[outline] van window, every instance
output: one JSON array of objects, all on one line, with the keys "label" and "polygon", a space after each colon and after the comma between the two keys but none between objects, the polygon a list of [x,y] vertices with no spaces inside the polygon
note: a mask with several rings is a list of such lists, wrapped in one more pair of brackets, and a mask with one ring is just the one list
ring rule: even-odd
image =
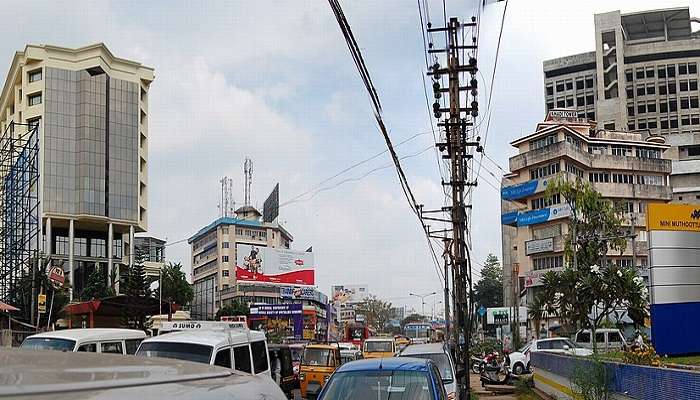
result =
[{"label": "van window", "polygon": [[268,370],[268,362],[265,341],[251,342],[251,347],[253,358],[254,366],[254,370],[255,374],[258,374],[267,370]]},{"label": "van window", "polygon": [[77,350],[79,352],[93,352],[93,353],[97,352],[97,347],[95,343],[88,343],[80,346]]},{"label": "van window", "polygon": [[33,337],[29,337],[24,340],[20,347],[24,349],[41,350],[73,351],[76,344],[74,340],[51,338]]},{"label": "van window", "polygon": [[149,342],[148,341],[141,344],[136,354],[149,357],[161,357],[170,358],[209,364],[213,349],[211,346],[189,343],[155,342],[157,341]]},{"label": "van window", "polygon": [[101,343],[101,352],[104,353],[123,354],[122,346],[122,342],[103,342],[105,343]]},{"label": "van window", "polygon": [[217,352],[214,363],[214,365],[223,367],[227,368],[231,368],[231,350],[230,348],[226,348]]},{"label": "van window", "polygon": [[234,356],[235,370],[236,370],[248,373],[252,373],[251,363],[250,356],[250,350],[248,345],[244,345],[246,346],[233,347]]},{"label": "van window", "polygon": [[590,336],[590,332],[582,331],[577,334],[577,338],[576,341],[582,343],[589,343],[591,338]]},{"label": "van window", "polygon": [[564,348],[564,341],[560,340],[554,340],[549,342],[551,347],[549,348],[560,350]]},{"label": "van window", "polygon": [[137,350],[140,343],[141,343],[142,339],[127,339],[126,341],[125,339],[126,354],[130,354],[131,355],[135,354]]},{"label": "van window", "polygon": [[552,342],[550,341],[541,341],[537,343],[537,346],[538,350],[543,350],[552,349]]},{"label": "van window", "polygon": [[610,343],[614,342],[615,343],[620,343],[622,340],[620,336],[619,332],[609,332],[608,335],[608,342]]},{"label": "van window", "polygon": [[597,344],[601,344],[605,343],[605,333],[603,332],[596,332],[595,338]]}]

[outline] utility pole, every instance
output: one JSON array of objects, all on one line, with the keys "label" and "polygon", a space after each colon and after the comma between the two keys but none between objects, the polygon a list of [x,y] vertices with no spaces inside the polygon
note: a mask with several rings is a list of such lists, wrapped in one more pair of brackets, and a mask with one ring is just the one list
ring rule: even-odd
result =
[{"label": "utility pole", "polygon": [[[465,205],[465,186],[475,186],[475,183],[469,182],[466,171],[466,162],[474,156],[467,148],[474,147],[480,150],[479,140],[469,142],[467,136],[467,127],[474,124],[467,121],[468,115],[477,116],[476,87],[476,58],[470,56],[468,64],[462,65],[460,61],[460,51],[476,49],[476,39],[472,37],[472,45],[466,45],[459,42],[461,29],[465,26],[476,26],[476,19],[472,17],[472,23],[461,24],[457,18],[452,17],[445,28],[432,28],[428,25],[428,32],[446,32],[447,41],[445,49],[434,49],[431,42],[429,53],[445,52],[446,56],[447,68],[442,68],[437,61],[428,74],[432,75],[437,99],[441,93],[447,93],[449,97],[449,108],[442,108],[438,99],[433,106],[435,117],[439,119],[443,112],[449,112],[449,118],[442,124],[446,129],[446,142],[437,144],[441,151],[448,152],[442,157],[450,160],[451,177],[449,182],[442,182],[452,188],[452,206],[450,212],[452,227],[452,255],[454,306],[453,314],[455,319],[453,328],[455,347],[455,357],[458,373],[458,385],[461,398],[468,398],[469,388],[469,372],[472,308],[472,294],[470,256],[467,242],[467,209],[471,205]],[[468,72],[473,76],[468,86],[460,86],[460,74]],[[449,82],[448,89],[440,88],[439,80],[442,74],[446,74]],[[469,95],[465,96],[464,107],[460,98],[460,91],[471,91],[474,100],[469,104]]]},{"label": "utility pole", "polygon": [[449,280],[449,276],[450,240],[446,238],[443,239],[444,247],[443,257],[444,259],[444,292],[445,320],[445,342],[449,344],[451,339],[450,330],[451,326],[450,319],[450,299]]}]

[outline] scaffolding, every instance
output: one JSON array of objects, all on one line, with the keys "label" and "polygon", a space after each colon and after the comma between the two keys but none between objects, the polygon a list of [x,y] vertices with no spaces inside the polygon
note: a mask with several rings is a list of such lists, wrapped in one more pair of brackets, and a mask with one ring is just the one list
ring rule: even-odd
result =
[{"label": "scaffolding", "polygon": [[20,319],[29,320],[33,316],[35,284],[34,276],[39,259],[41,243],[39,205],[39,124],[20,124],[11,122],[0,139],[0,213],[0,299],[20,308]]}]

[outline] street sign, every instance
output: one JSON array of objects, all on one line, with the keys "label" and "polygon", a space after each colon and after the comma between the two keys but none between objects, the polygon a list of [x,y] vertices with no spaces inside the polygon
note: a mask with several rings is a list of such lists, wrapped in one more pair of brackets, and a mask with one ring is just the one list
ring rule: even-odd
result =
[{"label": "street sign", "polygon": [[54,266],[49,269],[48,273],[48,277],[55,289],[59,289],[63,286],[65,279],[63,268],[59,266]]},{"label": "street sign", "polygon": [[46,295],[44,294],[39,294],[38,297],[38,312],[41,313],[45,313],[46,311]]},{"label": "street sign", "polygon": [[479,315],[482,317],[486,314],[487,311],[485,307],[483,306],[481,306],[478,310]]}]

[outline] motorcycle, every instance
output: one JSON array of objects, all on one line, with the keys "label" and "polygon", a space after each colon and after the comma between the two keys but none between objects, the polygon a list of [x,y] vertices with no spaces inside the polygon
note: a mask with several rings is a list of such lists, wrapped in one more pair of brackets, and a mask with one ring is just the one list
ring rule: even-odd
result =
[{"label": "motorcycle", "polygon": [[497,351],[486,356],[480,366],[480,379],[482,386],[489,385],[501,385],[508,384],[511,379],[511,374],[507,354],[503,354],[503,358]]}]

